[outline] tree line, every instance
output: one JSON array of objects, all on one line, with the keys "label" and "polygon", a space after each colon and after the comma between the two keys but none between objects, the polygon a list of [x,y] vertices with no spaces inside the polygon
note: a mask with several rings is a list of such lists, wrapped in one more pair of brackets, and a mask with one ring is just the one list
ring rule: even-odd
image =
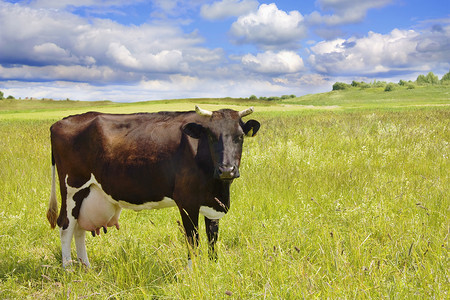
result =
[{"label": "tree line", "polygon": [[4,99],[4,94],[1,90],[0,92],[0,100],[7,99],[15,99],[14,96],[10,95],[5,98]]},{"label": "tree line", "polygon": [[332,90],[343,90],[351,88],[359,88],[363,89],[368,88],[384,88],[385,92],[393,91],[395,88],[400,86],[405,87],[408,89],[413,89],[417,86],[436,85],[450,85],[450,71],[442,76],[441,80],[432,72],[430,72],[426,75],[419,75],[415,81],[408,80],[410,81],[401,80],[397,83],[388,83],[384,81],[379,81],[375,80],[372,82],[367,83],[363,81],[359,82],[357,81],[353,81],[349,84],[342,82],[337,82],[333,84]]}]

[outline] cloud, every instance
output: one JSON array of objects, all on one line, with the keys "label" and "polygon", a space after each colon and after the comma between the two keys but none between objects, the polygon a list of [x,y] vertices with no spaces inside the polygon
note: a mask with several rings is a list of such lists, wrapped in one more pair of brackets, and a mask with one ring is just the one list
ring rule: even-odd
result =
[{"label": "cloud", "polygon": [[200,14],[204,18],[208,20],[222,20],[230,17],[239,16],[246,14],[257,9],[259,2],[255,0],[223,0],[221,1],[217,1],[210,4],[204,4],[201,8]]},{"label": "cloud", "polygon": [[[28,82],[33,81],[40,82],[58,80],[81,82],[86,82],[101,83],[122,81],[125,82],[130,82],[130,80],[139,80],[136,77],[121,71],[117,71],[107,66],[83,66],[77,65],[69,66],[59,65],[37,66],[22,66],[4,67],[0,65],[0,80],[4,81],[11,80],[22,80]],[[128,75],[128,80],[126,81],[122,79]]]},{"label": "cloud", "polygon": [[374,76],[398,72],[425,71],[435,68],[448,69],[450,65],[450,26],[442,27],[442,31],[431,31],[419,32],[412,30],[403,30],[395,29],[385,35],[373,32],[369,32],[367,36],[362,38],[337,39],[330,41],[321,41],[311,48],[312,53],[309,58],[309,62],[316,71],[324,74],[339,75],[347,75],[358,74],[362,76]]},{"label": "cloud", "polygon": [[302,59],[299,55],[294,52],[290,51],[281,51],[276,53],[271,51],[268,51],[263,53],[259,53],[255,56],[251,54],[248,54],[242,57],[242,63],[245,68],[253,72],[276,75],[274,74],[281,74],[296,73],[302,71],[304,68],[304,64]]},{"label": "cloud", "polygon": [[[31,69],[29,67],[41,67],[45,78],[52,75],[47,73],[47,66],[60,66],[61,70],[77,65],[81,69],[87,69],[85,81],[92,80],[91,72],[95,69],[108,68],[120,75],[124,76],[123,80],[128,82],[130,78],[149,77],[159,77],[161,73],[173,74],[175,72],[185,73],[200,67],[197,60],[204,60],[215,61],[220,60],[216,51],[198,46],[204,40],[195,32],[186,34],[178,27],[165,24],[145,24],[138,26],[127,26],[105,19],[93,19],[89,21],[65,11],[37,9],[0,2],[0,62],[4,67],[15,66],[14,73],[19,76],[18,72],[23,71],[24,76],[28,76]],[[65,72],[54,72],[52,80],[66,80],[67,76]],[[95,73],[99,75],[105,75],[104,79],[94,76],[100,82],[104,83],[111,79],[107,72]],[[83,81],[82,74],[75,72],[77,79]],[[34,68],[31,74],[38,77],[38,71]],[[202,52],[202,56],[193,54]],[[118,80],[116,75],[113,80]]]},{"label": "cloud", "polygon": [[71,64],[78,63],[80,60],[72,55],[66,50],[60,47],[54,43],[46,42],[46,43],[35,45],[32,50],[33,55],[35,60],[40,62],[43,64]]},{"label": "cloud", "polygon": [[366,16],[368,10],[375,8],[380,8],[386,6],[394,0],[366,0],[362,1],[358,0],[317,0],[318,3],[323,11],[331,11],[335,13],[331,15],[322,15],[316,11],[307,16],[308,23],[313,24],[324,24],[328,26],[334,26],[361,22]]},{"label": "cloud", "polygon": [[132,68],[136,68],[140,65],[138,61],[125,46],[115,42],[109,44],[109,47],[107,52],[106,53],[107,56],[112,58],[117,64],[127,67]]},{"label": "cloud", "polygon": [[306,36],[306,29],[303,16],[297,11],[286,12],[277,8],[276,4],[273,3],[268,5],[262,4],[256,12],[252,12],[246,15],[239,17],[237,21],[232,24],[230,34],[235,38],[235,42],[239,44],[255,44],[260,47],[272,49],[281,48],[293,48],[298,47],[298,41]]},{"label": "cloud", "polygon": [[76,100],[108,100],[126,102],[155,100],[160,99],[198,98],[219,97],[247,97],[253,94],[264,96],[270,95],[293,94],[298,94],[305,89],[298,86],[293,87],[279,84],[263,78],[238,78],[241,80],[217,80],[210,78],[175,74],[166,79],[150,79],[137,81],[126,85],[120,84],[96,85],[84,82],[62,81],[36,82],[27,82],[12,80],[2,82],[2,86],[1,90],[7,95],[12,95],[23,98],[28,97],[43,98],[64,99],[68,98]]}]

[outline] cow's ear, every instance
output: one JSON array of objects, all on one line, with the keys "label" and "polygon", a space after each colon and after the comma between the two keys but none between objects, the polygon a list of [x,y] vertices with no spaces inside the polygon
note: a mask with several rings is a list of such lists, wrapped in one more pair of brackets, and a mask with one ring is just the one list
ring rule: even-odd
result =
[{"label": "cow's ear", "polygon": [[258,121],[254,120],[248,120],[242,127],[243,130],[246,136],[252,137],[255,136],[258,131],[260,127],[260,123]]},{"label": "cow's ear", "polygon": [[200,138],[204,131],[204,127],[202,125],[195,123],[188,123],[182,127],[182,131],[187,135],[193,138],[198,139]]}]

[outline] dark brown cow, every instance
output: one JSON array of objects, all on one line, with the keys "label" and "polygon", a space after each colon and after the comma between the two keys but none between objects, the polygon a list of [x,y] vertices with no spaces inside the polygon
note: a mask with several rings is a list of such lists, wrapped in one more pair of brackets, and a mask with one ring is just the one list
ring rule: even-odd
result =
[{"label": "dark brown cow", "polygon": [[[91,231],[94,236],[111,225],[119,228],[118,220],[122,207],[137,210],[178,206],[187,238],[192,247],[198,243],[198,221],[199,213],[204,215],[211,256],[216,257],[214,246],[217,239],[219,220],[230,208],[230,186],[233,180],[238,177],[244,136],[254,136],[260,127],[259,121],[251,120],[244,123],[241,118],[253,112],[253,108],[239,112],[227,109],[211,112],[196,107],[196,111],[147,113],[124,115],[93,112],[67,117],[51,126],[52,165],[52,188],[47,217],[53,229],[57,224],[60,228],[63,267],[71,263],[71,239],[75,239],[78,260],[89,267],[85,244],[85,231]],[[58,217],[55,182],[55,164],[58,172],[62,202]]]}]

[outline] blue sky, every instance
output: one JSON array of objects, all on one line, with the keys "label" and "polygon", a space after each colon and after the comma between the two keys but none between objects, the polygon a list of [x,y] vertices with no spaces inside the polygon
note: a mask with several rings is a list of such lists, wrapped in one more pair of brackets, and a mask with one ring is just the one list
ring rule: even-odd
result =
[{"label": "blue sky", "polygon": [[160,99],[207,97],[232,97],[296,95],[329,91],[335,81],[369,80],[383,80],[396,82],[400,79],[413,80],[420,74],[425,74],[431,71],[440,77],[450,70],[450,5],[448,1],[390,0],[319,0],[315,1],[203,0],[115,0],[105,1],[83,0],[42,0],[0,1],[0,89],[4,94],[19,97],[90,100],[137,101]]}]

